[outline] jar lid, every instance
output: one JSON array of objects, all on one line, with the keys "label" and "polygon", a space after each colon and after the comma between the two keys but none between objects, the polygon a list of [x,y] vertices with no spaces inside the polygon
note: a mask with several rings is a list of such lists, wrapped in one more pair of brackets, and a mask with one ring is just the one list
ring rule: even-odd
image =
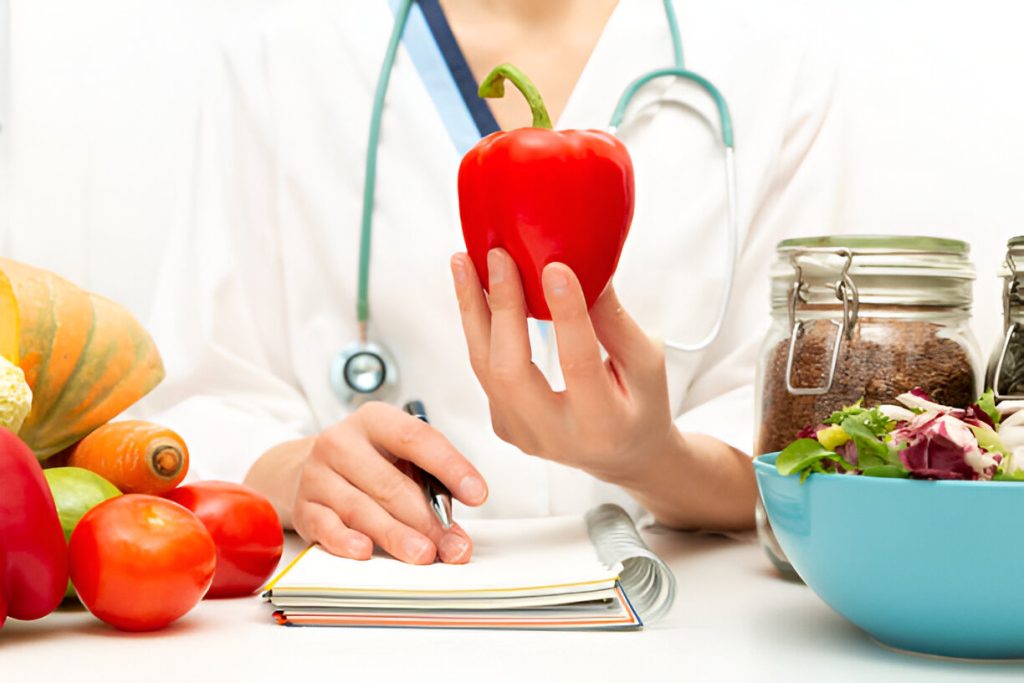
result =
[{"label": "jar lid", "polygon": [[998,274],[1002,277],[1008,277],[1012,275],[1018,274],[1024,271],[1024,236],[1011,237],[1007,242],[1007,251],[1006,258],[1001,265]]},{"label": "jar lid", "polygon": [[[969,255],[970,247],[968,243],[960,240],[923,236],[856,235],[828,235],[824,236],[786,239],[778,243],[777,249],[781,251],[796,248],[810,247],[821,248],[848,248],[858,251],[881,250],[894,250],[931,251],[943,253]],[[1024,236],[1011,239],[1019,241],[1024,247]]]},{"label": "jar lid", "polygon": [[833,235],[783,240],[777,244],[777,258],[772,271],[773,284],[772,298],[773,306],[786,306],[795,281],[800,280],[800,299],[807,304],[838,304],[836,285],[846,275],[855,287],[858,303],[895,306],[924,306],[969,308],[972,301],[971,285],[975,277],[975,269],[969,258],[970,246],[964,241],[926,236],[874,235]]}]

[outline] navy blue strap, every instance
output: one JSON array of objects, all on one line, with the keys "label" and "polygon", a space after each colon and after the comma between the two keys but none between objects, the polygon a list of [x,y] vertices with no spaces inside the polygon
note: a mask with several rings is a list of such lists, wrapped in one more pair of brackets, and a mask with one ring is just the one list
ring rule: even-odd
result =
[{"label": "navy blue strap", "polygon": [[478,85],[458,44],[438,0],[418,0],[423,15],[435,41],[459,90],[461,96],[482,138],[501,129],[486,100],[479,97],[477,93]]}]

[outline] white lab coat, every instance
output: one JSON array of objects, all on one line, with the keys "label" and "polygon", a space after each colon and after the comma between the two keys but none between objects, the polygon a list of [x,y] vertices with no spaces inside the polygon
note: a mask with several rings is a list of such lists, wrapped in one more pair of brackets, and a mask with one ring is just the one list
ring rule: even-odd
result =
[{"label": "white lab coat", "polygon": [[[355,302],[359,217],[371,99],[394,14],[384,1],[305,0],[288,4],[256,26],[235,27],[211,80],[199,122],[193,176],[157,295],[152,327],[168,367],[168,380],[142,405],[149,415],[180,431],[191,445],[193,471],[200,477],[240,480],[262,451],[279,442],[315,433],[347,415],[327,382],[330,359],[356,337]],[[731,106],[736,130],[741,230],[734,296],[720,339],[704,353],[668,353],[671,402],[680,429],[711,434],[748,451],[752,443],[753,379],[756,350],[768,319],[768,267],[777,241],[792,235],[831,232],[835,221],[837,148],[829,124],[835,77],[834,63],[806,30],[778,8],[749,0],[702,0],[677,6],[688,65],[718,85]],[[403,50],[395,66],[383,118],[371,274],[372,337],[388,345],[400,365],[402,398],[422,397],[436,426],[482,471],[492,492],[480,515],[527,516],[578,512],[604,500],[629,501],[624,492],[578,471],[522,454],[492,433],[486,398],[469,366],[448,267],[450,254],[463,248],[457,207],[456,174],[460,158],[421,78]],[[644,89],[620,133],[635,161],[637,205],[615,284],[626,307],[653,335],[694,341],[713,323],[721,290],[725,240],[723,169],[712,104],[688,83],[660,81]],[[556,128],[604,128],[622,89],[641,72],[671,64],[670,39],[659,0],[623,0],[615,10]],[[536,360],[557,381],[557,362],[534,329]]]}]

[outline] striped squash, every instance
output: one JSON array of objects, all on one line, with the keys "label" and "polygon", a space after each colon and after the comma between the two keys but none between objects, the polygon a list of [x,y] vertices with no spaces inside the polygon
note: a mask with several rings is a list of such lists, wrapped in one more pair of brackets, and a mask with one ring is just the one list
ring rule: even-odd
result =
[{"label": "striped squash", "polygon": [[42,461],[75,443],[137,402],[164,378],[163,364],[152,338],[126,309],[102,297],[86,292],[52,273],[0,257],[0,270],[12,283],[20,318],[20,365],[33,392],[32,409],[19,434]]}]

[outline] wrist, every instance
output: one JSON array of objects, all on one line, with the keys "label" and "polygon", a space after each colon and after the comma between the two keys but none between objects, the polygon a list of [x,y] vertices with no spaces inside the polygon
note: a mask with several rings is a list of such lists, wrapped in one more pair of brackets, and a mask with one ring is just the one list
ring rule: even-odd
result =
[{"label": "wrist", "polygon": [[280,444],[263,453],[246,474],[244,484],[261,493],[268,498],[278,513],[283,526],[288,529],[293,528],[292,518],[297,490],[302,468],[312,448],[314,439],[307,438]]},{"label": "wrist", "polygon": [[667,430],[651,437],[615,460],[620,464],[616,467],[592,471],[589,473],[603,481],[617,485],[634,492],[646,490],[666,472],[670,470],[669,463],[687,455],[683,437],[674,424],[670,423]]}]

